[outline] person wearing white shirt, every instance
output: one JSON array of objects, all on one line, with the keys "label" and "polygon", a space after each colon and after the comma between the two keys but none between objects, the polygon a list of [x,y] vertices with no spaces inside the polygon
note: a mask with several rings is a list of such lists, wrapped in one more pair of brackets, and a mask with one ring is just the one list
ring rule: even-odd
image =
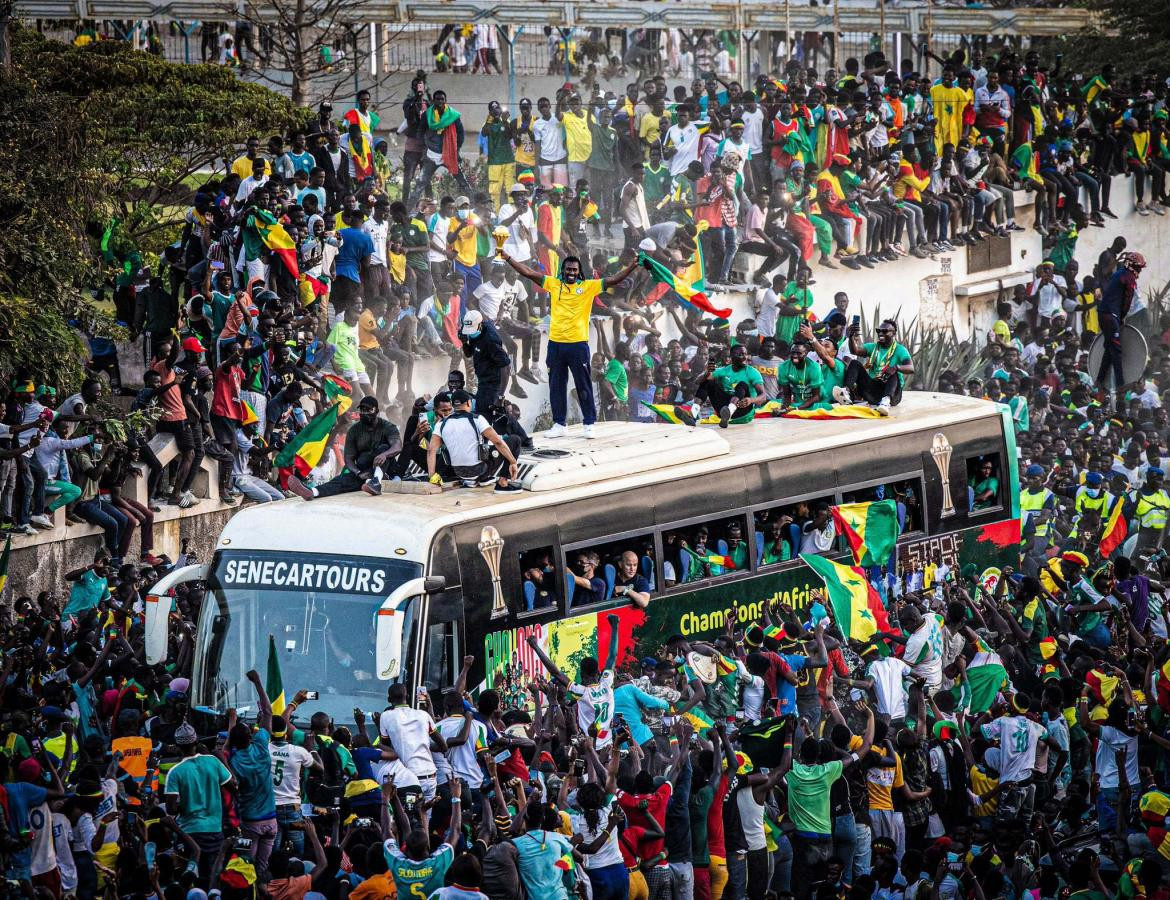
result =
[{"label": "person wearing white shirt", "polygon": [[498,262],[493,262],[490,267],[487,280],[481,283],[472,294],[478,302],[479,309],[485,318],[495,323],[498,319],[503,298],[508,289],[504,284],[505,266]]},{"label": "person wearing white shirt", "polygon": [[287,720],[282,716],[273,716],[272,741],[269,745],[277,823],[277,844],[282,845],[286,836],[291,842],[296,853],[304,852],[304,832],[285,827],[303,819],[301,808],[302,776],[306,769],[323,771],[324,766],[318,755],[302,746],[287,742]]},{"label": "person wearing white shirt", "polygon": [[363,288],[366,302],[377,296],[389,296],[393,288],[388,266],[388,241],[390,225],[389,212],[390,201],[385,197],[380,197],[376,203],[372,215],[363,222],[361,228],[372,239],[373,251],[370,257],[367,277],[363,283]]},{"label": "person wearing white shirt", "polygon": [[567,188],[568,180],[567,151],[563,127],[561,123],[552,113],[551,103],[547,97],[540,97],[537,102],[539,117],[533,123],[533,134],[538,146],[538,166],[541,184],[546,189],[558,184]]},{"label": "person wearing white shirt", "polygon": [[407,691],[405,685],[397,683],[390,686],[388,693],[389,708],[382,713],[379,722],[379,731],[383,741],[388,743],[400,760],[418,780],[425,800],[433,800],[436,792],[436,768],[431,755],[432,748],[444,753],[448,747],[430,715],[424,711],[410,707],[407,702]]},{"label": "person wearing white shirt", "polygon": [[511,202],[501,205],[497,214],[497,225],[508,230],[508,237],[504,245],[504,250],[515,259],[527,263],[533,259],[533,248],[536,242],[536,227],[534,215],[529,200],[529,191],[522,185],[518,183],[512,185],[509,193]]},{"label": "person wearing white shirt", "polygon": [[480,766],[480,754],[486,751],[488,744],[487,726],[475,719],[473,713],[465,708],[462,698],[454,691],[446,695],[444,702],[447,716],[438,723],[438,728],[449,748],[447,755],[450,765],[452,777],[463,782],[465,793],[469,793],[475,802],[479,803],[480,789],[484,780],[484,773]]},{"label": "person wearing white shirt", "polygon": [[668,161],[671,176],[675,177],[685,173],[690,163],[699,160],[700,131],[690,120],[690,108],[684,104],[677,108],[678,123],[670,127],[664,138],[664,156]]},{"label": "person wearing white shirt", "polygon": [[772,280],[772,284],[758,295],[758,308],[754,312],[757,328],[760,335],[774,335],[779,305],[779,297],[775,288],[783,276],[775,276]]},{"label": "person wearing white shirt", "polygon": [[905,719],[907,712],[908,691],[904,680],[910,673],[909,666],[898,657],[890,656],[883,659],[876,660],[869,665],[866,672],[868,678],[872,680],[877,703],[877,711],[892,721]]},{"label": "person wearing white shirt", "polygon": [[1036,305],[1038,324],[1049,324],[1049,320],[1063,312],[1063,299],[1067,293],[1067,287],[1064,277],[1055,273],[1053,263],[1045,261],[1036,267],[1034,280],[1029,288],[1028,295]]},{"label": "person wearing white shirt", "polygon": [[255,190],[268,182],[268,176],[264,173],[263,164],[263,160],[257,160],[254,164],[254,168],[259,168],[259,174],[253,174],[242,180],[236,193],[235,200],[237,207],[243,204],[251,195]]}]

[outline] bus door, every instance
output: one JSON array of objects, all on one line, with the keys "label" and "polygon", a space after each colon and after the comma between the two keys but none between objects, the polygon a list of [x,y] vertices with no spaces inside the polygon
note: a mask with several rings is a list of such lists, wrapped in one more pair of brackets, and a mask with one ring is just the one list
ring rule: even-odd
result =
[{"label": "bus door", "polygon": [[426,612],[426,619],[418,633],[420,637],[420,662],[416,669],[419,674],[416,685],[423,685],[431,695],[433,704],[438,704],[440,694],[454,685],[466,654],[463,615],[462,593],[460,589],[446,591],[429,597]]}]

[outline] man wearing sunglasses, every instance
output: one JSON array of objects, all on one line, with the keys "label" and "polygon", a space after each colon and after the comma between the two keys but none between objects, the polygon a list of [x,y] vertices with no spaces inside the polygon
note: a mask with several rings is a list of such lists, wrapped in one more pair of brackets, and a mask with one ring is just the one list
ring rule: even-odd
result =
[{"label": "man wearing sunglasses", "polygon": [[846,370],[842,386],[834,390],[834,401],[846,406],[854,403],[854,397],[872,406],[882,415],[889,415],[890,409],[900,402],[905,377],[913,374],[915,370],[909,351],[897,341],[897,325],[887,318],[878,325],[876,341],[862,343],[859,323],[852,324],[848,330],[850,352],[854,355]]}]

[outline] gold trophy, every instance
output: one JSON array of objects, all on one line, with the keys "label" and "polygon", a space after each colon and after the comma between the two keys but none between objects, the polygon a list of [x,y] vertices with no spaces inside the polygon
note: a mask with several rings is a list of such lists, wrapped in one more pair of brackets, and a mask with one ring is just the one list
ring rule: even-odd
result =
[{"label": "gold trophy", "polygon": [[507,609],[502,590],[500,574],[500,563],[504,541],[493,526],[483,526],[478,548],[487,565],[492,579],[493,597],[491,619],[507,615]]},{"label": "gold trophy", "polygon": [[953,448],[944,434],[940,432],[934,436],[930,452],[941,475],[943,492],[941,518],[952,516],[956,512],[952,498],[949,474],[949,469]]},{"label": "gold trophy", "polygon": [[502,255],[504,245],[509,236],[509,231],[502,226],[498,226],[493,230],[492,234],[497,246],[497,256]]}]

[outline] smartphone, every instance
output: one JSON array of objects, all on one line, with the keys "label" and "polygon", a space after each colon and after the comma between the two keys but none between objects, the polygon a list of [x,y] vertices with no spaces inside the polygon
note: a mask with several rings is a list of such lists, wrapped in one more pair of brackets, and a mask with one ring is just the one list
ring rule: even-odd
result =
[{"label": "smartphone", "polygon": [[222,271],[225,267],[224,262],[217,260],[213,260],[210,264],[210,268],[214,271]]},{"label": "smartphone", "polygon": [[852,327],[857,329],[860,325],[861,321],[861,315],[854,315],[852,319]]},{"label": "smartphone", "polygon": [[573,761],[572,774],[579,777],[584,774],[585,768],[585,761],[581,759],[578,759]]},{"label": "smartphone", "polygon": [[495,754],[494,759],[497,764],[501,764],[507,762],[512,756],[511,750],[505,750]]},{"label": "smartphone", "polygon": [[157,848],[155,842],[147,841],[144,846],[144,860],[148,870],[153,868],[155,864]]},{"label": "smartphone", "polygon": [[314,690],[312,691],[305,691],[307,701],[308,700],[319,700],[319,692]]}]

